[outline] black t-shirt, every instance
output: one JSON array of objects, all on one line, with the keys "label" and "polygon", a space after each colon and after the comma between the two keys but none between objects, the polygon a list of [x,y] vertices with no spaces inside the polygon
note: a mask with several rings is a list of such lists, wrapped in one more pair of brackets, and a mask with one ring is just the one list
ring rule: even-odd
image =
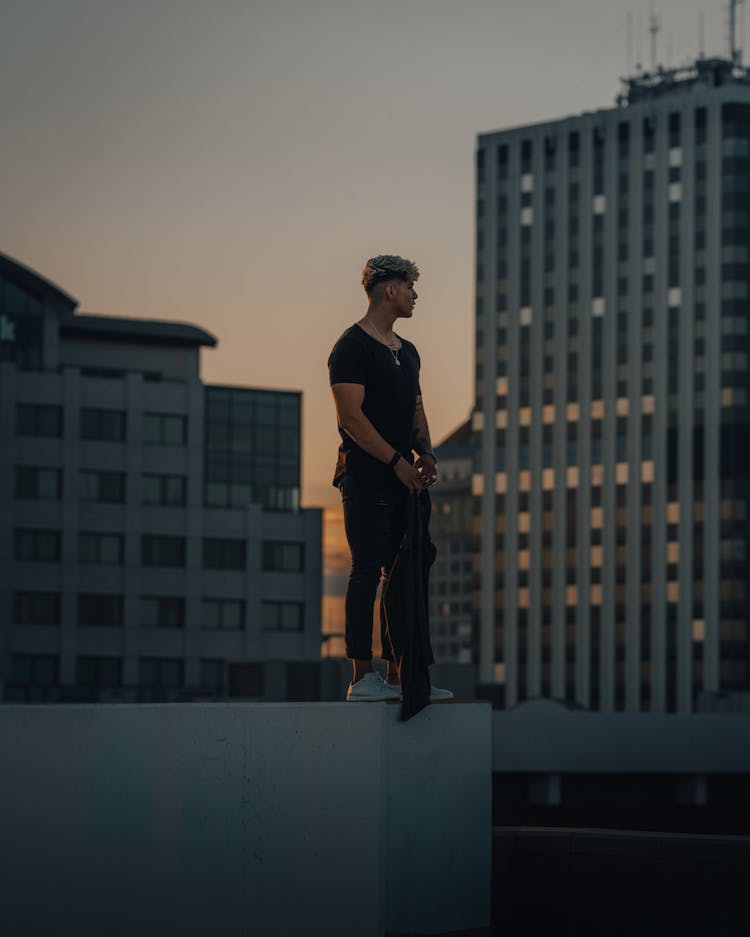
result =
[{"label": "black t-shirt", "polygon": [[[416,399],[421,392],[419,385],[420,358],[414,345],[401,337],[402,347],[398,354],[400,365],[396,364],[393,354],[388,347],[355,324],[345,331],[336,343],[328,359],[330,384],[347,383],[363,385],[365,389],[362,411],[382,437],[408,460],[414,461],[411,453]],[[403,488],[392,468],[371,456],[362,449],[339,427],[341,438],[333,484],[337,486],[342,476],[347,473],[358,480],[377,488]]]}]

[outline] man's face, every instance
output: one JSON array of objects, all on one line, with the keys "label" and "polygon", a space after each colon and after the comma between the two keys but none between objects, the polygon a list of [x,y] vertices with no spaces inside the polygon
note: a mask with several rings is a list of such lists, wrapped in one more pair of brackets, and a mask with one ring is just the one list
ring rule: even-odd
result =
[{"label": "man's face", "polygon": [[393,303],[398,317],[403,317],[407,318],[413,316],[413,309],[417,298],[417,294],[412,280],[406,281],[398,280],[393,282],[394,293],[393,294]]}]

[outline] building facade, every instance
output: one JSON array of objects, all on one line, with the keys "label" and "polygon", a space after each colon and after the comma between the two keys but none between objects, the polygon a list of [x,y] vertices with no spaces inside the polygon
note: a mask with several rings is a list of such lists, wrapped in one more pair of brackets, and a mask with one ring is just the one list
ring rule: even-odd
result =
[{"label": "building facade", "polygon": [[436,663],[470,663],[474,662],[472,612],[473,570],[472,559],[473,552],[472,525],[473,500],[471,487],[474,445],[471,420],[466,420],[435,448],[440,481],[431,491],[432,512],[429,531],[437,550],[436,560],[431,571],[429,590],[429,605],[431,641]]},{"label": "building facade", "polygon": [[476,562],[480,681],[505,683],[506,705],[543,695],[602,710],[691,711],[699,696],[748,688],[750,659],[747,570],[749,467],[743,440],[748,426],[748,325],[750,318],[750,78],[746,71],[722,59],[702,60],[688,68],[631,78],[615,108],[479,136],[477,155],[476,389],[474,428],[479,452],[472,484],[476,499],[475,533],[482,543]]},{"label": "building facade", "polygon": [[32,271],[0,254],[0,669],[5,699],[155,699],[223,696],[232,665],[270,659],[315,660],[320,654],[321,557],[321,511],[299,509],[301,393],[204,385],[200,378],[200,351],[217,343],[206,331],[189,325],[76,314],[76,301]]}]

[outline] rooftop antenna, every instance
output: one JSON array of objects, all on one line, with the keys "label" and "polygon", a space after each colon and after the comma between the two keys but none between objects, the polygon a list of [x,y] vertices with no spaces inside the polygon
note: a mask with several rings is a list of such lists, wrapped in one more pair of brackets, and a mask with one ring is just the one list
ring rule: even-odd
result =
[{"label": "rooftop antenna", "polygon": [[637,46],[636,51],[637,61],[635,67],[636,72],[640,72],[642,69],[643,56],[642,43],[642,37],[643,33],[642,28],[642,10],[640,5],[637,10],[637,30],[636,28]]},{"label": "rooftop antenna", "polygon": [[626,19],[626,56],[627,60],[626,67],[626,76],[631,74],[633,58],[633,27],[632,14],[627,12]]},{"label": "rooftop antenna", "polygon": [[705,58],[705,13],[700,11],[699,18],[699,58],[701,59]]},{"label": "rooftop antenna", "polygon": [[[651,72],[656,71],[657,47],[657,38],[661,25],[660,18],[654,13],[654,0],[651,0],[651,12],[649,20],[649,31],[651,35],[650,46]],[[738,0],[730,0],[733,6]]]},{"label": "rooftop antenna", "polygon": [[737,8],[744,0],[729,0],[729,58],[733,65],[740,65],[742,53],[740,48],[737,46],[736,33]]}]

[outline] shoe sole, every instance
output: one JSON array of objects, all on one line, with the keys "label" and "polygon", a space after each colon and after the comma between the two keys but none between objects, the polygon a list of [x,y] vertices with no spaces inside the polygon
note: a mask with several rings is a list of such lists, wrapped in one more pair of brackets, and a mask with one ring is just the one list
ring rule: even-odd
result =
[{"label": "shoe sole", "polygon": [[400,700],[400,697],[365,696],[354,696],[352,697],[347,697],[345,702],[395,702]]}]

